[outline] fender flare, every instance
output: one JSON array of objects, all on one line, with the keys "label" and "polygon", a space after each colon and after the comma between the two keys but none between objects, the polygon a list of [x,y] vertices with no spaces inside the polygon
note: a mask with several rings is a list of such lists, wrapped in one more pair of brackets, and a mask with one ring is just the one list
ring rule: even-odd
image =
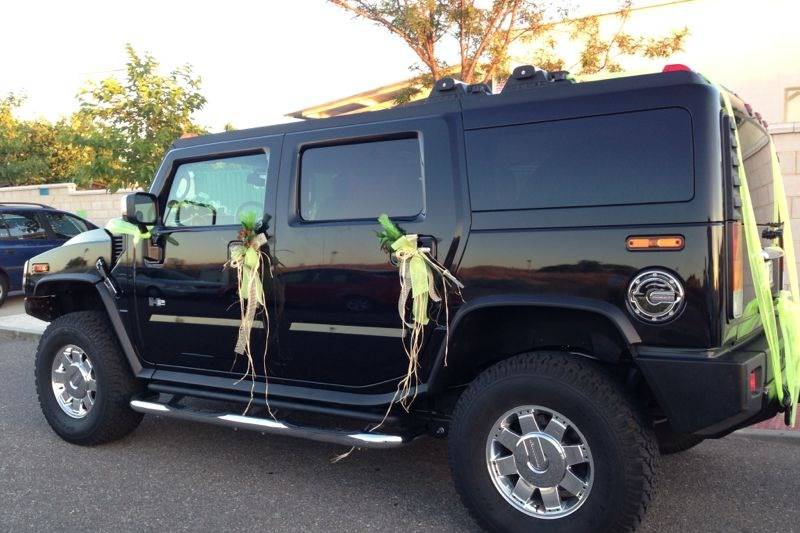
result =
[{"label": "fender flare", "polygon": [[32,292],[31,296],[36,297],[43,296],[42,291],[52,284],[62,282],[78,283],[85,284],[94,285],[101,281],[99,275],[91,273],[57,273],[55,274],[51,274],[41,279],[37,280]]},{"label": "fender flare", "polygon": [[[466,316],[475,311],[493,307],[528,307],[555,308],[591,312],[607,318],[616,327],[622,338],[629,346],[642,343],[641,338],[628,317],[616,306],[607,302],[586,298],[567,296],[512,295],[488,296],[475,299],[461,306],[450,323],[451,337],[457,332],[459,324]],[[431,392],[437,390],[437,380],[444,363],[446,341],[442,341],[439,347],[427,381]]]},{"label": "fender flare", "polygon": [[103,309],[108,317],[120,346],[135,377],[145,379],[151,377],[154,371],[152,368],[145,368],[132,343],[115,302],[115,298],[97,274],[89,273],[74,273],[72,274],[54,274],[38,281],[33,291],[32,297],[42,297],[41,291],[52,283],[65,282],[71,282],[94,287],[98,294],[103,305]]}]

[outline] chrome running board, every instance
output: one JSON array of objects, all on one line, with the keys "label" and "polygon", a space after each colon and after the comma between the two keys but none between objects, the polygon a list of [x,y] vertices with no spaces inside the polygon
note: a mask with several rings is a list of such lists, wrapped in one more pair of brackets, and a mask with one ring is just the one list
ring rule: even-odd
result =
[{"label": "chrome running board", "polygon": [[392,448],[401,446],[406,443],[402,436],[376,433],[357,433],[308,427],[295,426],[269,418],[264,418],[230,413],[205,411],[175,404],[166,404],[135,399],[130,401],[130,407],[137,412],[241,429],[259,431],[265,434],[283,435],[311,440],[360,448]]}]

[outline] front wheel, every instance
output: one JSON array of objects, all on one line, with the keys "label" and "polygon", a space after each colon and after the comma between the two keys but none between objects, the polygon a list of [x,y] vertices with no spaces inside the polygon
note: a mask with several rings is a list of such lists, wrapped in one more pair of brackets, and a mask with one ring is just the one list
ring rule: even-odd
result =
[{"label": "front wheel", "polygon": [[630,531],[639,524],[651,499],[658,453],[655,438],[644,416],[623,389],[603,367],[591,361],[556,353],[535,353],[514,357],[489,368],[471,384],[459,400],[453,415],[449,443],[451,465],[456,486],[466,506],[480,523],[491,531],[514,532],[583,532]]},{"label": "front wheel", "polygon": [[143,390],[141,383],[134,377],[124,358],[107,317],[98,312],[76,312],[59,317],[50,324],[42,336],[37,351],[35,365],[35,380],[40,405],[47,422],[60,437],[74,444],[95,445],[119,439],[131,432],[141,421],[142,415],[129,409],[130,398]]}]

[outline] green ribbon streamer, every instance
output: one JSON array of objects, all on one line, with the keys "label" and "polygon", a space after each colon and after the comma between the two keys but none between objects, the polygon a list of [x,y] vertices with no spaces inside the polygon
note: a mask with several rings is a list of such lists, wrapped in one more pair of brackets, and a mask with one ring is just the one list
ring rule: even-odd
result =
[{"label": "green ribbon streamer", "polygon": [[[784,256],[789,276],[790,291],[781,291],[776,303],[773,298],[759,233],[744,167],[738,128],[734,128],[737,145],[736,150],[739,162],[740,192],[742,203],[743,226],[747,251],[756,297],[758,311],[766,336],[774,379],[774,390],[770,392],[777,397],[778,401],[789,409],[790,425],[795,426],[797,413],[797,404],[800,394],[800,303],[798,299],[800,292],[788,206],[778,159],[773,142],[770,137],[771,166],[776,219],[783,222]],[[717,86],[724,102],[726,111],[735,125],[735,116],[729,96],[723,88]]]},{"label": "green ribbon streamer", "polygon": [[430,288],[430,277],[427,264],[418,247],[416,236],[403,235],[392,243],[391,247],[400,262],[402,268],[407,268],[411,282],[412,310],[414,319],[418,324],[427,325],[429,321],[427,312],[428,308]]},{"label": "green ribbon streamer", "polygon": [[138,244],[141,240],[150,238],[151,234],[149,230],[145,231],[142,231],[139,226],[119,218],[115,218],[108,221],[104,228],[113,234],[120,235],[120,234],[133,236],[134,244]]},{"label": "green ribbon streamer", "polygon": [[[231,250],[231,264],[236,265],[241,264],[242,270],[242,282],[238,290],[239,295],[242,300],[248,300],[250,294],[255,294],[255,299],[259,304],[264,305],[265,299],[263,287],[260,272],[254,272],[259,264],[259,250],[253,247],[237,246]],[[253,285],[251,292],[251,285]]]}]

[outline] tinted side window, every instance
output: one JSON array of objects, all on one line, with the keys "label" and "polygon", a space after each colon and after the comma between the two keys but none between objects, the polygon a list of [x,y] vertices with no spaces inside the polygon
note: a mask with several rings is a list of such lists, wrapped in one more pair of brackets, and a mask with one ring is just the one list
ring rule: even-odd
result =
[{"label": "tinted side window", "polygon": [[395,217],[414,217],[423,211],[423,175],[419,139],[411,138],[312,148],[304,150],[301,157],[300,194],[300,208],[302,219],[309,221],[364,219],[373,219],[383,212]]},{"label": "tinted side window", "polygon": [[196,226],[233,225],[240,224],[240,217],[246,212],[255,212],[259,220],[263,217],[266,194],[269,154],[257,154],[181,164],[176,170],[171,186],[165,209],[164,224],[171,227]]},{"label": "tinted side window", "polygon": [[666,109],[493,128],[466,132],[471,202],[474,210],[492,210],[590,206],[686,201],[692,199],[694,192],[691,116],[684,109]]},{"label": "tinted side window", "polygon": [[9,233],[11,239],[46,239],[46,233],[35,214],[31,213],[7,212],[2,215],[5,226]]},{"label": "tinted side window", "polygon": [[66,238],[70,238],[83,232],[87,231],[88,228],[85,222],[73,216],[62,213],[47,213],[46,216],[54,233],[55,233],[57,237]]}]

